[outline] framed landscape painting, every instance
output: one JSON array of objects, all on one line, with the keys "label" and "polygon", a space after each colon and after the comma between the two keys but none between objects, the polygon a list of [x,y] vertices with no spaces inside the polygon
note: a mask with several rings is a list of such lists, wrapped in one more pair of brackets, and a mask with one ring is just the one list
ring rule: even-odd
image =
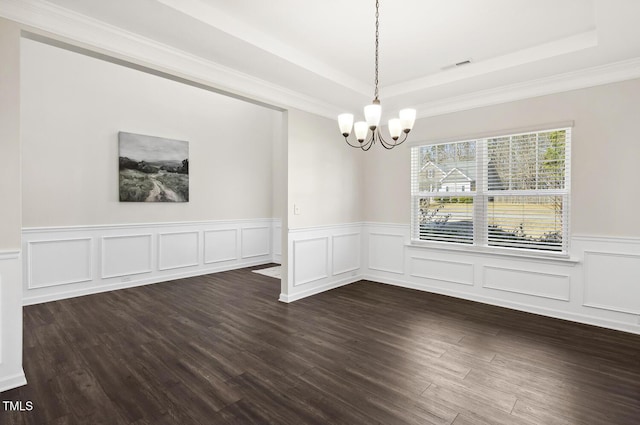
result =
[{"label": "framed landscape painting", "polygon": [[189,153],[188,142],[170,139],[123,132],[119,132],[119,201],[124,202],[189,202]]}]

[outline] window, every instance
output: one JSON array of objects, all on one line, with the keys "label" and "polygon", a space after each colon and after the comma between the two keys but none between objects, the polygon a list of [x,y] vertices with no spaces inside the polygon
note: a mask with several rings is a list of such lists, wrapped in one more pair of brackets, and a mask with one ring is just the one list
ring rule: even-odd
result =
[{"label": "window", "polygon": [[431,179],[434,177],[434,171],[433,169],[429,169],[427,172],[427,176],[430,180]]},{"label": "window", "polygon": [[[412,147],[412,241],[433,241],[469,245],[568,253],[568,225],[571,128],[562,128],[543,131]],[[434,190],[433,186],[422,185],[420,170],[429,161],[444,172],[439,189]],[[429,191],[419,190],[428,187]]]}]

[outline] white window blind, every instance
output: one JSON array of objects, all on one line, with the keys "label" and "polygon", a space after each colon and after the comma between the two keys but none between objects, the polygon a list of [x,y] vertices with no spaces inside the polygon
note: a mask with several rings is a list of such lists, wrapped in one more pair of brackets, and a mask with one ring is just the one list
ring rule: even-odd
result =
[{"label": "white window blind", "polygon": [[555,129],[448,143],[412,147],[411,177],[412,209],[412,240],[417,241],[435,241],[472,245],[566,253],[568,249],[568,234],[570,167],[569,159],[571,128]]}]

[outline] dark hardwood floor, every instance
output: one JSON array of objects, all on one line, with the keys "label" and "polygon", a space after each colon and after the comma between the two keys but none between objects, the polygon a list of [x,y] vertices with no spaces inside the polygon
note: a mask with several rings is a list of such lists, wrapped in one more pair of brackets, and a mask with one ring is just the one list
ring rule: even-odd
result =
[{"label": "dark hardwood floor", "polygon": [[29,385],[2,393],[2,400],[33,402],[32,412],[0,412],[0,424],[411,424],[500,425],[529,424],[640,424],[640,336],[586,326],[432,294],[363,281],[290,304],[278,303],[279,281],[244,269],[32,306],[24,308],[24,365]]}]

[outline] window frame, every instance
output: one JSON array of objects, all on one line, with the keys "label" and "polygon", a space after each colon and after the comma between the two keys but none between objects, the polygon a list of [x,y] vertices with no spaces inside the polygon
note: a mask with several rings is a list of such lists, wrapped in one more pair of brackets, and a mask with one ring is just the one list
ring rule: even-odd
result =
[{"label": "window frame", "polygon": [[[502,132],[494,132],[477,137],[467,137],[438,141],[415,143],[410,146],[411,163],[410,168],[410,188],[411,209],[410,246],[436,247],[456,251],[488,253],[495,253],[510,256],[525,257],[558,258],[570,258],[570,213],[571,191],[571,147],[573,122],[521,130],[509,130]],[[429,146],[453,144],[463,142],[476,142],[476,171],[475,190],[458,192],[445,192],[447,197],[464,196],[473,198],[473,240],[471,244],[461,242],[420,239],[419,207],[420,199],[427,197],[438,197],[437,192],[419,192],[417,185],[421,158],[417,158],[421,148]],[[489,140],[535,134],[537,138],[541,134],[565,130],[564,149],[564,189],[488,190],[489,167],[487,162]],[[562,241],[560,250],[543,249],[533,247],[513,247],[489,245],[489,205],[489,198],[496,196],[529,196],[533,197],[556,196],[562,198]]]}]

